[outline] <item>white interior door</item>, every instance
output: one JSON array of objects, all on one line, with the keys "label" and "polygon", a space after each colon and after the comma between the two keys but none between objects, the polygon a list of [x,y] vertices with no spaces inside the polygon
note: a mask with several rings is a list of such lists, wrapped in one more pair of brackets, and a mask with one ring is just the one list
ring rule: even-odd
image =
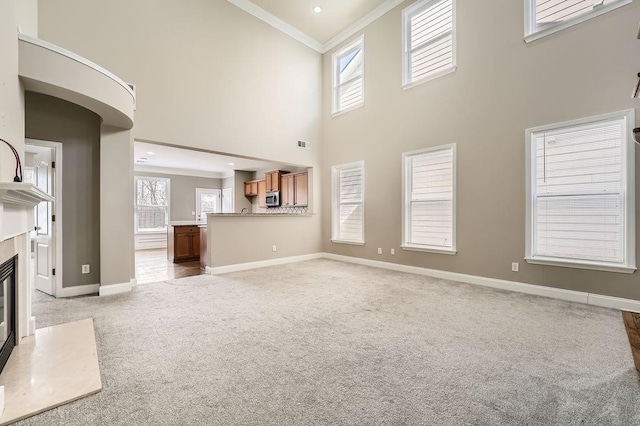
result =
[{"label": "white interior door", "polygon": [[222,213],[233,213],[233,188],[229,187],[230,188],[224,188],[222,191]]},{"label": "white interior door", "polygon": [[221,189],[212,189],[196,188],[196,221],[206,223],[206,213],[221,213]]},{"label": "white interior door", "polygon": [[[35,270],[35,288],[50,295],[54,295],[55,284],[53,275],[54,261],[53,257],[54,253],[53,239],[54,233],[54,228],[52,222],[52,216],[55,209],[53,202],[41,202],[36,207],[36,215],[35,219],[36,227],[36,232],[34,252]],[[47,148],[34,155],[34,165],[36,184],[38,188],[55,197],[54,189],[54,182],[52,174],[53,149]]]}]

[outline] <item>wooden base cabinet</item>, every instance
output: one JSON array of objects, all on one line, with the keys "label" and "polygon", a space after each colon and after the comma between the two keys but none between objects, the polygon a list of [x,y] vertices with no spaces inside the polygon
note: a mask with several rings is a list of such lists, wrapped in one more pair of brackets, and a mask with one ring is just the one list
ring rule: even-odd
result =
[{"label": "wooden base cabinet", "polygon": [[290,174],[282,176],[281,205],[284,207],[303,207],[308,205],[308,173],[306,172]]},{"label": "wooden base cabinet", "polygon": [[167,244],[168,242],[168,251],[167,249],[168,260],[176,263],[200,260],[200,228],[196,225],[178,225],[176,226],[169,226]]}]

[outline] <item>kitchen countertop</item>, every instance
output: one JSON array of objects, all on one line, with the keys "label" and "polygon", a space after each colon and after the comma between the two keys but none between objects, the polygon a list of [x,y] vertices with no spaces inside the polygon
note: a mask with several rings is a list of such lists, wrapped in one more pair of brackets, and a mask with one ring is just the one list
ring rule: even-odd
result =
[{"label": "kitchen countertop", "polygon": [[271,216],[276,217],[309,217],[314,216],[310,213],[301,214],[287,213],[211,213],[206,216],[213,217],[267,217]]}]

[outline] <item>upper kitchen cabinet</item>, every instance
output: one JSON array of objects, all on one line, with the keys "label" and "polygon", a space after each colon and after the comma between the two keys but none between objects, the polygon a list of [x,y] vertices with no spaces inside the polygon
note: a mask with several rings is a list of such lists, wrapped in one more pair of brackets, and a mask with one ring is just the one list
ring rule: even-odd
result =
[{"label": "upper kitchen cabinet", "polygon": [[268,181],[264,180],[260,180],[259,182],[258,180],[258,206],[261,208],[266,208],[267,206],[266,201],[266,197]]},{"label": "upper kitchen cabinet", "polygon": [[308,172],[302,172],[300,173],[295,173],[282,176],[281,202],[283,207],[303,207],[308,205]]},{"label": "upper kitchen cabinet", "polygon": [[249,181],[244,183],[244,195],[247,196],[253,196],[258,195],[258,181]]},{"label": "upper kitchen cabinet", "polygon": [[284,172],[279,170],[265,173],[266,189],[267,192],[273,192],[280,191],[282,186],[281,183],[282,179],[282,175],[289,172]]}]

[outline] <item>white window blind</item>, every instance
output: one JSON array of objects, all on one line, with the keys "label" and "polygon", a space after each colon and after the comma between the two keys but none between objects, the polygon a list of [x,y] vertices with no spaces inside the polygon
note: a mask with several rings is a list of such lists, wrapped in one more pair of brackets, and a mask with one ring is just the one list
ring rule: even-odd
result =
[{"label": "white window blind", "polygon": [[455,5],[454,0],[431,0],[420,2],[404,10],[403,14],[404,60],[403,64],[405,85],[414,83],[418,81],[436,77],[450,71],[455,68],[455,44],[454,17]]},{"label": "white window blind", "polygon": [[525,35],[529,35],[542,32],[545,35],[581,22],[629,3],[633,0],[525,0],[525,6],[527,13],[528,28]]},{"label": "white window blind", "polygon": [[343,49],[333,56],[333,113],[340,113],[357,107],[363,105],[364,101],[364,40],[361,36],[356,42]]},{"label": "white window blind", "polygon": [[364,243],[364,162],[355,163],[333,167],[333,186],[334,190],[333,205],[333,225],[332,240],[340,242]]},{"label": "white window blind", "polygon": [[406,154],[404,159],[405,197],[405,225],[403,246],[444,251],[455,251],[455,227],[454,221],[455,199],[455,144],[426,151]]},{"label": "white window blind", "polygon": [[627,120],[624,116],[530,133],[532,202],[530,206],[532,221],[532,237],[531,258],[546,258],[590,263],[624,265],[628,262],[627,227],[631,218],[627,217],[628,195],[627,132]]}]

